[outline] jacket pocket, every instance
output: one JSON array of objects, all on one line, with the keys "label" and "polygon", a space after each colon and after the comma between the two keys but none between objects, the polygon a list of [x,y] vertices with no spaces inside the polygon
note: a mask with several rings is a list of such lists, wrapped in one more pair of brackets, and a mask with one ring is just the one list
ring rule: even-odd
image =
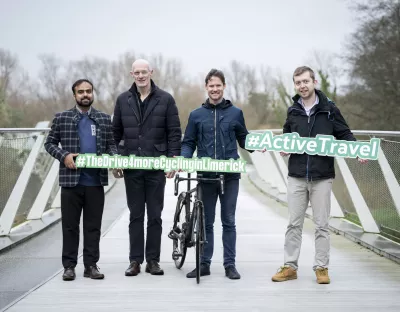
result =
[{"label": "jacket pocket", "polygon": [[161,152],[165,152],[167,149],[167,145],[165,143],[162,143],[158,144],[154,144],[154,148],[155,147],[157,151]]},{"label": "jacket pocket", "polygon": [[233,123],[227,122],[221,122],[220,127],[222,136],[222,140],[224,143],[226,151],[227,150],[235,149],[236,147],[235,143],[236,139],[236,136]]}]

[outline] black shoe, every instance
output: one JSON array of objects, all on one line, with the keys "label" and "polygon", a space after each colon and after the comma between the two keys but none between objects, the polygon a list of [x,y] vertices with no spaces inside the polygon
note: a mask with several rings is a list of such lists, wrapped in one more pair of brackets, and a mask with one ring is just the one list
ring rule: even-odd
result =
[{"label": "black shoe", "polygon": [[65,267],[64,272],[62,277],[64,281],[70,281],[74,280],[76,276],[75,272],[75,268],[73,267],[68,267],[70,268],[66,268]]},{"label": "black shoe", "polygon": [[99,271],[99,267],[96,266],[98,265],[95,265],[91,266],[85,267],[84,274],[83,276],[88,278],[95,279],[104,279],[104,274],[100,273]]},{"label": "black shoe", "polygon": [[[201,264],[200,269],[200,276],[206,276],[211,274],[210,271],[210,266],[205,264]],[[196,276],[196,269],[192,270],[194,271],[189,272],[186,276],[188,278],[195,278]]]},{"label": "black shoe", "polygon": [[225,275],[230,279],[240,279],[241,277],[237,270],[235,266],[232,265],[225,268]]},{"label": "black shoe", "polygon": [[157,261],[153,260],[149,260],[151,261],[147,262],[146,268],[145,270],[146,272],[151,274],[152,275],[164,275],[164,272],[160,267]]},{"label": "black shoe", "polygon": [[135,276],[139,274],[141,269],[141,268],[140,264],[136,261],[132,261],[129,266],[127,270],[125,272],[125,276]]}]

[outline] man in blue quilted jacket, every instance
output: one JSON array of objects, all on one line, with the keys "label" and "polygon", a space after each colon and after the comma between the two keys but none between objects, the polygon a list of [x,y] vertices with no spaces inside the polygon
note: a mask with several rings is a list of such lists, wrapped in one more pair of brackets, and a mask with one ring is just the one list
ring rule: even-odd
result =
[{"label": "man in blue quilted jacket", "polygon": [[[205,87],[209,97],[201,106],[190,113],[182,144],[182,150],[181,155],[186,158],[191,158],[197,147],[197,157],[208,157],[221,160],[238,159],[237,142],[244,150],[246,137],[249,132],[247,131],[242,110],[234,105],[228,100],[224,98],[224,91],[226,86],[223,72],[213,68],[205,77]],[[215,210],[218,197],[221,204],[221,218],[223,229],[222,237],[224,250],[224,266],[226,276],[230,279],[241,279],[235,265],[236,251],[236,235],[235,214],[239,185],[240,173],[223,173],[225,182],[224,195],[220,191],[220,183],[212,181],[201,182],[205,216],[205,222],[207,242],[204,247],[200,271],[201,276],[210,275],[210,268],[214,245],[213,227],[215,219]],[[221,173],[209,172],[199,172],[206,178],[216,178]],[[194,270],[187,274],[188,279],[196,277],[196,271]]]}]

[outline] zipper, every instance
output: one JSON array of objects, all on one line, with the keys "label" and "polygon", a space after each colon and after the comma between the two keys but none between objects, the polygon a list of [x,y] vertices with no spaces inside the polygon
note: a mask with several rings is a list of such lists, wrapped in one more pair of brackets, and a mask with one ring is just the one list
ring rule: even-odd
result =
[{"label": "zipper", "polygon": [[[141,120],[138,116],[136,112],[132,106],[131,99],[131,97],[128,98],[128,103],[131,105],[129,105],[132,109],[134,113],[134,114],[139,122],[140,124],[141,122]],[[139,115],[140,113],[140,107],[139,109]]]},{"label": "zipper", "polygon": [[214,117],[214,140],[215,138],[214,143],[214,155],[215,159],[217,159],[216,154],[217,138],[216,139],[217,131],[216,123],[217,119],[217,111],[215,107],[214,108],[215,112]]},{"label": "zipper", "polygon": [[[312,124],[311,125],[311,129],[309,125],[310,125],[311,112],[310,111],[310,115],[306,116],[308,117],[309,137],[311,137],[311,133],[315,122],[316,116],[319,113],[328,113],[328,118],[330,113],[329,111],[317,111],[314,115],[314,119]],[[307,153],[307,157],[306,174],[306,179],[308,182],[309,176],[309,156]],[[292,109],[295,110],[299,111],[303,113],[305,113],[305,111],[304,109],[294,108]],[[311,179],[310,181],[312,181],[312,176]]]},{"label": "zipper", "polygon": [[[317,114],[322,113],[328,113],[328,118],[330,113],[329,111],[317,111],[314,115],[314,119],[310,129],[309,130],[309,137],[311,137],[311,132],[314,125]],[[307,172],[306,177],[307,175],[307,181],[308,179],[309,162],[309,156],[307,153]],[[311,115],[309,116],[308,117],[308,124],[310,123],[310,119]],[[312,176],[311,179],[310,181],[312,181]]]},{"label": "zipper", "polygon": [[[309,176],[308,178],[309,172],[309,156],[307,153],[307,158],[306,173],[306,179],[308,182],[309,178],[308,180]],[[309,132],[309,136],[310,138],[312,128],[312,126],[310,130],[309,124],[310,124],[311,111],[309,116],[308,114],[308,124]],[[315,118],[314,116],[314,120],[315,122]]]}]

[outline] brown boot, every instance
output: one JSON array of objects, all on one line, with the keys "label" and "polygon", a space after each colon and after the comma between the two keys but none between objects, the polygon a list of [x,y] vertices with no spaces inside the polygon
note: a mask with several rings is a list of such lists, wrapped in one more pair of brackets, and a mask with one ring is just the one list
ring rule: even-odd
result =
[{"label": "brown boot", "polygon": [[292,268],[293,267],[287,266],[282,266],[284,267],[280,267],[280,268],[276,274],[272,277],[272,281],[276,282],[280,282],[285,281],[297,279],[297,271]]},{"label": "brown boot", "polygon": [[125,272],[125,276],[136,276],[140,273],[141,267],[141,265],[136,261],[132,261],[129,266],[127,270]]},{"label": "brown boot", "polygon": [[317,283],[320,284],[330,284],[330,279],[328,273],[328,268],[318,268],[320,269],[316,269],[315,272],[317,279]]}]

